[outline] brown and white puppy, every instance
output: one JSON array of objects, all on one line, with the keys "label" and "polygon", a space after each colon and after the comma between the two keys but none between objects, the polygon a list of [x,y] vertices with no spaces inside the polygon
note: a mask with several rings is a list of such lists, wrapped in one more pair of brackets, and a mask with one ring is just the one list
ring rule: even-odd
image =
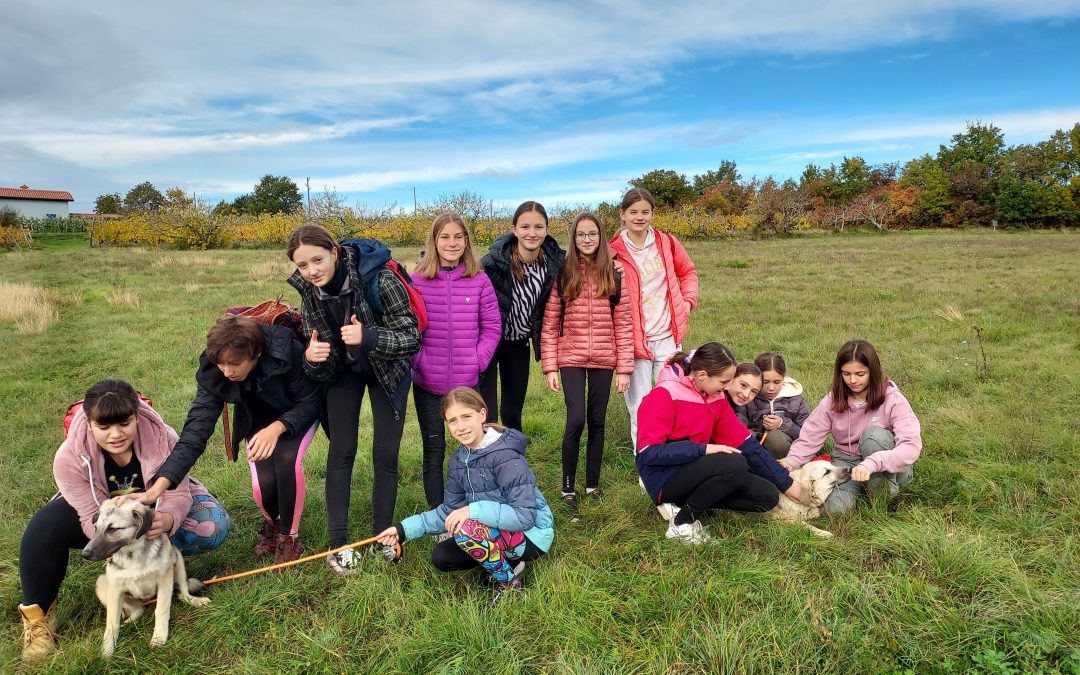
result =
[{"label": "brown and white puppy", "polygon": [[850,469],[832,464],[826,461],[817,460],[808,462],[801,468],[791,471],[790,475],[793,480],[799,483],[801,491],[801,501],[794,500],[781,492],[778,505],[764,515],[783,522],[802,524],[819,537],[833,537],[832,533],[815,527],[806,522],[820,516],[820,508],[836,486],[850,480]]},{"label": "brown and white puppy", "polygon": [[163,645],[168,639],[173,585],[177,588],[181,600],[193,606],[204,606],[211,601],[207,598],[191,596],[191,592],[201,590],[202,582],[187,577],[184,561],[180,552],[165,535],[149,540],[144,537],[152,524],[154,509],[130,498],[119,505],[114,498],[102,503],[97,517],[95,535],[82,551],[82,556],[90,560],[106,560],[105,571],[97,580],[95,593],[106,609],[106,623],[101,652],[107,657],[113,654],[122,618],[131,623],[143,613],[144,601],[156,597],[155,626],[151,641],[154,646]]}]

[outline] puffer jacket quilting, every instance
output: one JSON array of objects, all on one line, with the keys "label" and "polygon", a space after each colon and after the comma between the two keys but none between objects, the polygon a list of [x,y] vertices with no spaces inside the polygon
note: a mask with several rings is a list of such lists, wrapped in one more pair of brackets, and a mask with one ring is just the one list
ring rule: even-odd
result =
[{"label": "puffer jacket quilting", "polygon": [[586,262],[581,260],[582,286],[581,293],[563,308],[557,283],[552,289],[546,306],[541,334],[541,353],[542,371],[546,374],[567,367],[609,369],[621,374],[631,374],[634,368],[633,333],[629,292],[621,292],[613,315],[609,296],[596,297],[597,284],[594,274],[586,273]]}]

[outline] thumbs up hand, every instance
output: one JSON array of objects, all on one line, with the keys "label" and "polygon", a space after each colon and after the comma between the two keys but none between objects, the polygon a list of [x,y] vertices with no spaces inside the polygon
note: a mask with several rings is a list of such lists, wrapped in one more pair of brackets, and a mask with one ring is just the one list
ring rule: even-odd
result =
[{"label": "thumbs up hand", "polygon": [[313,330],[309,344],[305,352],[305,357],[308,362],[313,363],[321,363],[326,361],[330,353],[330,349],[331,345],[327,342],[323,342],[319,340],[317,330]]},{"label": "thumbs up hand", "polygon": [[350,324],[342,327],[341,332],[342,339],[345,344],[351,346],[357,346],[362,343],[363,335],[363,327],[354,313],[351,317]]}]

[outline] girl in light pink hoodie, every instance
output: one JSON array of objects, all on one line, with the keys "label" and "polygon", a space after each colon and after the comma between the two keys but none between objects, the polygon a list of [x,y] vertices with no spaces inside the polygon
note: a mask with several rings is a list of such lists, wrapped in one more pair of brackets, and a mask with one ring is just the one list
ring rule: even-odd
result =
[{"label": "girl in light pink hoodie", "polygon": [[851,468],[851,481],[838,485],[823,506],[821,512],[831,515],[848,511],[854,507],[860,494],[886,491],[890,496],[913,477],[912,467],[920,454],[922,445],[920,424],[909,403],[894,383],[886,377],[875,349],[865,340],[851,340],[840,349],[836,358],[831,389],[803,424],[799,437],[793,442],[786,458],[780,462],[790,469],[798,468],[820,452],[827,436],[832,435],[836,449],[832,456],[832,463]]}]

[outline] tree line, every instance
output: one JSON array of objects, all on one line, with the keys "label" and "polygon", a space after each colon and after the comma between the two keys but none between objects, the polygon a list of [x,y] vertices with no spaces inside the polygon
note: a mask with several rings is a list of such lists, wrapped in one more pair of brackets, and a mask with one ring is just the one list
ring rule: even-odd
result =
[{"label": "tree line", "polygon": [[[889,229],[1002,225],[1041,227],[1074,226],[1080,222],[1080,122],[1068,130],[1056,130],[1045,142],[1006,146],[1002,130],[990,123],[971,123],[934,154],[927,153],[910,161],[872,165],[857,155],[826,166],[809,163],[798,179],[743,177],[734,161],[722,160],[717,168],[691,177],[669,169],[655,169],[629,181],[629,186],[646,188],[654,194],[659,211],[676,214],[683,220],[700,222],[703,236],[717,229],[714,223],[724,221],[722,229],[749,230],[761,235],[782,234],[798,229],[865,227]],[[247,193],[209,208],[177,187],[161,193],[148,181],[135,186],[122,198],[118,193],[99,196],[95,202],[95,213],[129,215],[198,209],[216,217],[304,213],[316,219],[336,219],[350,213],[364,219],[401,216],[405,210],[395,206],[373,211],[365,206],[347,207],[335,191],[328,189],[305,206],[299,187],[287,177],[266,175]],[[492,201],[468,190],[438,198],[438,206],[458,211],[471,220],[505,216]],[[617,223],[617,205],[605,202],[596,207],[606,223]],[[592,205],[561,205],[570,210]]]}]

